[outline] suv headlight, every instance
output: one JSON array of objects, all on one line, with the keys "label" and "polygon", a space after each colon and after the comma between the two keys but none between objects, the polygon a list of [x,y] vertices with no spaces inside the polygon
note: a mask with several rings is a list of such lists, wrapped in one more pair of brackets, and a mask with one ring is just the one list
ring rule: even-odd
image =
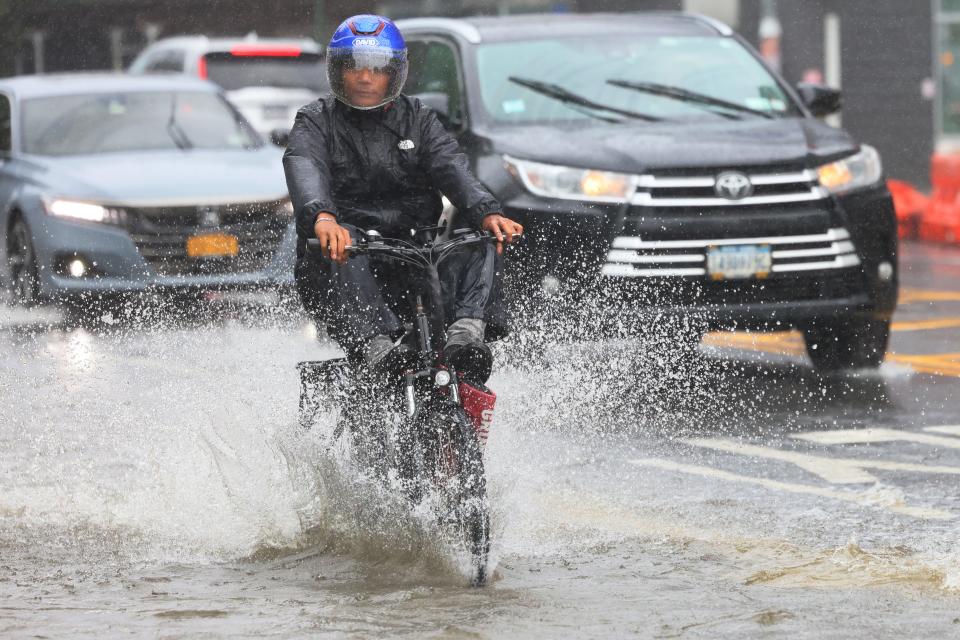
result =
[{"label": "suv headlight", "polygon": [[60,199],[48,199],[43,201],[47,213],[57,217],[81,221],[121,225],[126,222],[126,213],[122,208],[109,207],[93,203]]},{"label": "suv headlight", "polygon": [[545,164],[541,163],[516,159],[505,155],[504,159],[507,169],[521,180],[527,190],[536,195],[553,198],[599,202],[625,202],[633,188],[634,177],[626,174]]},{"label": "suv headlight", "polygon": [[876,149],[868,145],[862,145],[859,152],[851,156],[817,168],[820,184],[835,194],[841,194],[873,185],[881,179],[882,173],[882,166],[879,154]]}]

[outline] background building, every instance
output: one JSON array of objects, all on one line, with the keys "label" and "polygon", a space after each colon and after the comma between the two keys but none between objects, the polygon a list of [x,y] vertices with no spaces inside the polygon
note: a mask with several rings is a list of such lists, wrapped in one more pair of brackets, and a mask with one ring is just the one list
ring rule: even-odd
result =
[{"label": "background building", "polygon": [[83,69],[123,69],[145,45],[160,37],[187,33],[217,35],[309,35],[323,42],[345,16],[369,10],[394,17],[549,12],[683,10],[705,13],[729,23],[758,48],[771,65],[780,69],[789,82],[820,81],[843,88],[845,109],[834,122],[848,128],[857,138],[880,148],[889,176],[927,186],[929,158],[934,148],[960,149],[960,0],[641,0],[269,0],[0,0],[0,74]]}]

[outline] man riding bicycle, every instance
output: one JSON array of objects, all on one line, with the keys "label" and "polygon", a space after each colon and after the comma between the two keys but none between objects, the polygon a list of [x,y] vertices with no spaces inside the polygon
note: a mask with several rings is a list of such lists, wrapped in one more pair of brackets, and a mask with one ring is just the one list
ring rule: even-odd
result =
[{"label": "man riding bicycle", "polygon": [[[456,140],[443,128],[436,114],[416,99],[400,94],[408,71],[407,50],[401,33],[389,19],[372,15],[357,15],[340,24],[327,48],[327,72],[332,94],[299,109],[283,160],[287,183],[295,210],[298,244],[295,274],[298,293],[306,310],[338,342],[352,362],[391,372],[404,359],[403,324],[395,311],[409,284],[396,266],[360,255],[347,260],[347,249],[358,240],[358,229],[378,231],[382,236],[410,238],[410,230],[437,225],[442,211],[441,193],[457,208],[459,224],[488,231],[498,239],[496,250],[489,244],[467,248],[445,264],[439,273],[448,335],[442,354],[446,364],[482,384],[489,375],[492,359],[484,338],[505,333],[499,279],[502,248],[522,232],[522,226],[502,215],[499,203],[470,172],[466,156],[460,152]],[[307,239],[317,237],[323,256],[307,252]]]}]

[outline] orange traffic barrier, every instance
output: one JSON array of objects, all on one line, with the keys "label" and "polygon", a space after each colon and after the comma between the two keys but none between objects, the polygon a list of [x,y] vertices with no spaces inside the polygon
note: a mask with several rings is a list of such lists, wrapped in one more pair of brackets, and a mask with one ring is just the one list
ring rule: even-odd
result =
[{"label": "orange traffic barrier", "polygon": [[934,153],[931,158],[931,183],[935,186],[949,186],[955,188],[960,187],[960,154],[948,154]]},{"label": "orange traffic barrier", "polygon": [[921,216],[918,229],[918,237],[923,240],[942,243],[952,243],[960,239],[960,154],[934,154],[931,159],[931,175],[932,191],[928,206]]},{"label": "orange traffic barrier", "polygon": [[930,198],[906,182],[892,179],[886,182],[893,198],[898,225],[899,238],[914,239],[919,237],[921,223],[930,203]]}]

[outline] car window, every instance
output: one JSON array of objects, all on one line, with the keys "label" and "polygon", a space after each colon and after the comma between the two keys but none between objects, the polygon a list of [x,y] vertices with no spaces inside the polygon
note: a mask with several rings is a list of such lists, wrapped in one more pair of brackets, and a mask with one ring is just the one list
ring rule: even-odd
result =
[{"label": "car window", "polygon": [[0,155],[8,155],[12,148],[12,132],[11,105],[9,99],[6,95],[0,94]]},{"label": "car window", "polygon": [[185,65],[185,53],[183,50],[167,49],[158,52],[152,55],[144,68],[144,72],[167,73],[183,73]]},{"label": "car window", "polygon": [[206,54],[203,59],[206,70],[206,77],[226,90],[231,91],[251,87],[264,87],[305,89],[317,94],[326,93],[328,89],[325,66],[322,56],[316,53],[297,51],[283,54],[253,55],[249,53],[215,52]]},{"label": "car window", "polygon": [[[488,116],[497,123],[544,122],[595,119],[597,115],[610,119],[624,115],[590,108],[558,95],[547,95],[551,88],[572,93],[596,103],[665,120],[683,120],[799,116],[800,112],[775,79],[751,53],[732,38],[701,36],[666,37],[638,34],[591,38],[544,39],[483,44],[477,48],[477,64],[482,103]],[[727,109],[689,98],[693,94],[733,104],[738,109]],[[531,86],[531,82],[550,84],[549,88]],[[764,113],[751,115],[750,110]]]},{"label": "car window", "polygon": [[404,92],[409,95],[424,93],[445,93],[449,100],[449,114],[454,119],[462,119],[462,95],[458,59],[456,53],[451,45],[438,41],[419,41],[408,43],[408,50],[410,71]]},{"label": "car window", "polygon": [[147,150],[190,149],[237,149],[257,147],[263,144],[244,119],[218,94],[205,92],[152,91],[148,92],[124,92],[27,99],[22,103],[23,149],[25,153],[56,156]]}]

